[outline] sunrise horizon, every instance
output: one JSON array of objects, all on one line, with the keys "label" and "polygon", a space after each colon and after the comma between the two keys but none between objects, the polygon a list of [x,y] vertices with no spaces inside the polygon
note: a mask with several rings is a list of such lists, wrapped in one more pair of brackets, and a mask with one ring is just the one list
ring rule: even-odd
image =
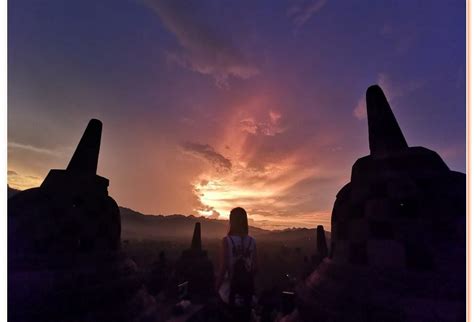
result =
[{"label": "sunrise horizon", "polygon": [[77,321],[100,322],[380,322],[461,322],[470,316],[469,269],[471,260],[470,169],[469,107],[470,47],[472,8],[469,1],[395,0],[376,1],[290,0],[81,0],[8,0],[6,147],[7,190],[4,234],[7,318],[8,322]]},{"label": "sunrise horizon", "polygon": [[[109,193],[118,203],[144,213],[164,214],[183,213],[225,219],[233,207],[242,206],[248,211],[250,219],[263,226],[302,227],[330,226],[330,216],[337,192],[350,181],[351,167],[354,160],[369,154],[365,92],[370,85],[379,83],[387,97],[410,146],[424,146],[437,152],[452,170],[465,172],[465,43],[464,7],[455,3],[412,6],[408,3],[372,4],[337,3],[329,1],[273,2],[270,11],[264,3],[221,4],[213,1],[201,5],[180,1],[120,2],[110,8],[98,3],[77,3],[69,5],[53,0],[43,4],[10,3],[9,34],[8,185],[23,190],[40,185],[50,169],[62,169],[67,164],[86,124],[92,118],[100,119],[104,125],[98,174],[110,179]],[[337,23],[341,18],[352,28],[346,28]]]}]

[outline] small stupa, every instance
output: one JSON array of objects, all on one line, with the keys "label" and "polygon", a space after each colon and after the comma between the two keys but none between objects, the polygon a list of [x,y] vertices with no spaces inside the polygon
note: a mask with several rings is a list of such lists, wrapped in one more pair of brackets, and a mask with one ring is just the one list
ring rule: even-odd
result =
[{"label": "small stupa", "polygon": [[195,225],[190,248],[183,251],[181,256],[176,265],[176,270],[178,279],[178,283],[186,282],[190,283],[188,288],[190,296],[207,296],[213,293],[214,273],[213,265],[208,257],[206,251],[202,249],[201,232],[201,225],[198,221]]}]

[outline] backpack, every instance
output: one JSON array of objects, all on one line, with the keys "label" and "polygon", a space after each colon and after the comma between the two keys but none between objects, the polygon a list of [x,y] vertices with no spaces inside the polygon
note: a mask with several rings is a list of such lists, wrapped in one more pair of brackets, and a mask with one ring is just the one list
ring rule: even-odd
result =
[{"label": "backpack", "polygon": [[241,242],[241,247],[236,247],[232,237],[229,236],[232,244],[232,254],[236,259],[233,265],[233,268],[230,280],[229,304],[236,306],[249,306],[251,302],[254,291],[254,284],[252,268],[252,261],[251,252],[252,240],[250,239],[247,247],[245,247],[243,236]]}]

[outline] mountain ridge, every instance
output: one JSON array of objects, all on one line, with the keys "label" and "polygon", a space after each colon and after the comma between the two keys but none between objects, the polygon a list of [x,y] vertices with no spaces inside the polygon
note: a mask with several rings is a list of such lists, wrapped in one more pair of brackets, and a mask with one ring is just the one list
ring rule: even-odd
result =
[{"label": "mountain ridge", "polygon": [[[228,220],[211,219],[200,216],[177,214],[166,215],[158,214],[144,214],[130,208],[119,206],[122,226],[122,240],[136,239],[143,240],[172,239],[191,238],[195,223],[200,221],[203,239],[214,238],[221,238],[227,234],[228,230]],[[265,236],[278,239],[305,238],[314,238],[316,229],[310,228],[288,228],[280,230],[269,230],[249,225],[249,232],[252,236],[259,237]],[[22,190],[14,189],[7,185],[8,195],[8,199]],[[331,234],[326,232],[328,236]]]},{"label": "mountain ridge", "polygon": [[[173,214],[171,215],[146,215],[132,209],[125,207],[119,207],[122,220],[122,239],[161,239],[165,238],[169,239],[182,238],[191,238],[196,221],[201,223],[202,235],[203,238],[221,238],[227,234],[228,230],[228,220],[211,219],[192,215]],[[314,238],[316,234],[316,229],[310,228],[289,228],[281,230],[268,230],[252,226],[249,226],[249,234],[255,237],[266,237],[286,239],[307,237]]]}]

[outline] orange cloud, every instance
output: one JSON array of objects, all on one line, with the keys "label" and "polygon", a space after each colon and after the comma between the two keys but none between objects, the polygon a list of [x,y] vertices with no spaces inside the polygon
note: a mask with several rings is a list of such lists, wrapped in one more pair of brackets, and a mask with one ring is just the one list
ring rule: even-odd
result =
[{"label": "orange cloud", "polygon": [[40,186],[43,180],[40,178],[36,176],[30,175],[25,175],[21,174],[16,171],[12,170],[8,170],[7,175],[8,185],[12,188],[20,190],[24,190]]},{"label": "orange cloud", "polygon": [[[211,166],[203,170],[192,182],[195,192],[202,206],[194,209],[201,215],[210,216],[214,211],[220,213],[221,218],[227,218],[231,209],[237,206],[245,207],[256,225],[268,228],[280,228],[285,225],[300,227],[313,227],[327,220],[328,209],[325,209],[326,202],[314,195],[316,187],[329,186],[335,190],[341,180],[308,159],[308,155],[311,151],[313,143],[312,139],[297,145],[294,141],[291,145],[281,144],[281,140],[286,140],[287,130],[291,132],[292,128],[283,127],[286,121],[284,115],[269,96],[259,95],[234,105],[223,123],[222,132],[215,137],[221,138],[216,142],[216,146],[226,150],[226,159],[233,165],[225,172],[217,171]],[[213,160],[208,160],[211,165]]]}]

